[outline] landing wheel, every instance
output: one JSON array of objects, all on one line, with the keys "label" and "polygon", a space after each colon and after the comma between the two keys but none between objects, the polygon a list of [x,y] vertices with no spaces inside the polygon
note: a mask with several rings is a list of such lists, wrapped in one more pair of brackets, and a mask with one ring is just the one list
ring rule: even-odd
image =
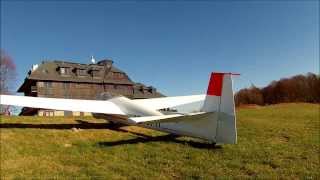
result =
[{"label": "landing wheel", "polygon": [[209,144],[211,145],[210,146],[214,148],[216,147],[216,143],[214,142]]},{"label": "landing wheel", "polygon": [[167,135],[171,137],[169,138],[176,138],[180,137],[180,135],[174,134],[170,133],[172,134]]},{"label": "landing wheel", "polygon": [[118,123],[112,121],[108,121],[108,123],[112,126],[114,126],[118,124]]}]

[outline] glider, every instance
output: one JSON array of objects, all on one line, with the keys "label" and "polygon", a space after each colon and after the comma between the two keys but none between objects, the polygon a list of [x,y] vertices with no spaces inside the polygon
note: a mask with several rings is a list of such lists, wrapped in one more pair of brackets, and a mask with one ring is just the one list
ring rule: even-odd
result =
[{"label": "glider", "polygon": [[[230,73],[219,73],[213,72],[210,78],[207,93],[202,95],[197,95],[143,99],[132,100],[122,96],[112,96],[105,93],[102,97],[103,100],[91,100],[69,99],[34,97],[22,96],[0,95],[0,104],[36,108],[52,109],[70,111],[91,112],[93,116],[103,118],[113,122],[122,123],[130,125],[134,125],[166,132],[178,135],[188,136],[203,139],[212,143],[225,144],[235,144],[237,141],[237,134],[234,101],[232,75],[237,75]],[[199,103],[203,105],[196,111],[186,113],[182,113],[171,111],[161,111],[161,109],[178,107],[178,106],[191,104],[192,103]]]}]

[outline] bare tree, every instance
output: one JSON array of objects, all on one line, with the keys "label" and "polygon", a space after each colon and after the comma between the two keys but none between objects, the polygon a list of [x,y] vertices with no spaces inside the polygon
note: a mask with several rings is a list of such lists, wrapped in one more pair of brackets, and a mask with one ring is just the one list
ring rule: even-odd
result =
[{"label": "bare tree", "polygon": [[237,106],[245,104],[251,104],[264,105],[264,101],[263,96],[261,90],[253,85],[249,88],[241,89],[240,91],[236,93],[235,98],[235,102]]},{"label": "bare tree", "polygon": [[[2,50],[0,50],[0,57],[1,55],[0,64],[0,93],[3,94],[11,94],[13,93],[12,89],[15,81],[16,79],[16,66],[12,58],[8,55]],[[1,106],[0,111],[1,114],[5,114],[10,115],[11,106]]]}]

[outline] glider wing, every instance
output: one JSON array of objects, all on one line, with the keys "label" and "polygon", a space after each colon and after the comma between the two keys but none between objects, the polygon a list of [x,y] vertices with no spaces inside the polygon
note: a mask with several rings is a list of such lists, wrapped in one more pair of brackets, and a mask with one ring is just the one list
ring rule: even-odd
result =
[{"label": "glider wing", "polygon": [[25,107],[37,108],[50,109],[70,111],[90,112],[95,113],[116,114],[125,115],[125,113],[115,104],[109,101],[87,100],[72,99],[52,98],[35,97],[21,96],[4,95],[0,95],[0,100],[1,104]]}]

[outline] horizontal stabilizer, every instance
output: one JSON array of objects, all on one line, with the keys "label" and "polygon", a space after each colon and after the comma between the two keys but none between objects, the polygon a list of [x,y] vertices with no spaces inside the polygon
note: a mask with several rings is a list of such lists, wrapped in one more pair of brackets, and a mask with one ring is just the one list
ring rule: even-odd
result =
[{"label": "horizontal stabilizer", "polygon": [[157,110],[167,108],[174,107],[191,103],[202,101],[205,99],[206,95],[202,94],[204,95],[195,95],[185,96],[167,97],[156,98],[146,99],[139,99],[133,100],[134,102],[149,108]]},{"label": "horizontal stabilizer", "polygon": [[205,114],[202,112],[198,113],[182,114],[173,114],[169,115],[153,116],[137,117],[133,117],[128,120],[132,122],[133,123],[137,123],[150,122],[155,121],[164,122],[173,121],[177,119],[179,117],[187,118],[188,117],[197,115],[201,114]]}]

